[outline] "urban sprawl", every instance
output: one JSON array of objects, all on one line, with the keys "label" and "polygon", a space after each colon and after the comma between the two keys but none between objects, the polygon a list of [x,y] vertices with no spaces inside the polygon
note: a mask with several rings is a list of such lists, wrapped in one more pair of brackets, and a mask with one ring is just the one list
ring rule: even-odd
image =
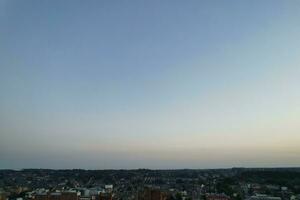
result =
[{"label": "urban sprawl", "polygon": [[188,169],[176,170],[150,170],[146,169],[130,170],[81,170],[77,169],[71,170],[26,169],[22,170],[0,170],[0,200],[300,200],[300,168],[234,168],[228,169],[192,170]]}]

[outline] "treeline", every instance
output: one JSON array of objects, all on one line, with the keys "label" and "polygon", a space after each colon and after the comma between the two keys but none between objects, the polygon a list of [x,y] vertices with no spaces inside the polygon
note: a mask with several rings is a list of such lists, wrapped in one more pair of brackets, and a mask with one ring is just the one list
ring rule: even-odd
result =
[{"label": "treeline", "polygon": [[286,170],[288,171],[275,170],[277,171],[246,171],[239,174],[237,178],[242,181],[255,183],[266,184],[282,186],[284,186],[288,187],[295,192],[300,192],[300,172],[296,171],[292,171]]}]

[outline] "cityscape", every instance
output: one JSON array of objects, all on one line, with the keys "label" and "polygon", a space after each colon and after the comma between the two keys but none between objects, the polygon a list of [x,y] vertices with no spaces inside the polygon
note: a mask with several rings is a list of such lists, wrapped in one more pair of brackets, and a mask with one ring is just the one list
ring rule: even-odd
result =
[{"label": "cityscape", "polygon": [[82,170],[78,169],[68,170],[29,169],[19,170],[0,170],[0,199],[4,200],[8,199],[13,200],[98,200],[204,200],[291,200],[300,200],[300,168],[233,168],[231,169],[210,169],[194,170],[190,169],[172,170],[151,170],[147,169],[127,170]]},{"label": "cityscape", "polygon": [[0,0],[0,200],[300,200],[300,0]]}]

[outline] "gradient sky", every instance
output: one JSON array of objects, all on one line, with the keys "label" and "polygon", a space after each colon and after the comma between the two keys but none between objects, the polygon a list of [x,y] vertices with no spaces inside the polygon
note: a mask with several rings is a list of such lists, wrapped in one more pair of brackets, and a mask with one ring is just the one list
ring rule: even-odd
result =
[{"label": "gradient sky", "polygon": [[300,166],[300,1],[288,0],[250,0],[246,1],[234,0],[181,1],[173,0],[92,1],[28,0],[0,0],[0,168],[85,168],[89,169],[120,168],[214,168],[240,166],[255,167]]}]

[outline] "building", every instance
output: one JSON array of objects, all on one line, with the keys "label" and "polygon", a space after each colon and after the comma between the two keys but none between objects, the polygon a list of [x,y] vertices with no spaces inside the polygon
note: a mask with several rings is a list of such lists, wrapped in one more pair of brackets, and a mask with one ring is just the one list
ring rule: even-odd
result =
[{"label": "building", "polygon": [[112,200],[113,199],[112,194],[113,193],[100,193],[99,198],[99,200]]},{"label": "building", "polygon": [[159,189],[149,188],[148,187],[143,190],[143,191],[139,193],[137,199],[140,200],[165,200],[167,199],[167,195],[163,192],[162,193]]},{"label": "building", "polygon": [[78,198],[77,193],[73,192],[54,192],[52,193],[38,194],[35,196],[35,200],[78,200]]},{"label": "building", "polygon": [[230,200],[230,197],[224,194],[207,193],[206,196],[206,200]]},{"label": "building", "polygon": [[5,193],[1,193],[0,191],[0,200],[6,200],[7,197]]},{"label": "building", "polygon": [[249,199],[248,197],[248,200],[281,200],[281,198],[279,197],[274,197],[263,194],[257,194],[253,196],[252,195]]},{"label": "building", "polygon": [[113,190],[113,185],[105,185],[105,190],[107,193],[111,193]]}]

